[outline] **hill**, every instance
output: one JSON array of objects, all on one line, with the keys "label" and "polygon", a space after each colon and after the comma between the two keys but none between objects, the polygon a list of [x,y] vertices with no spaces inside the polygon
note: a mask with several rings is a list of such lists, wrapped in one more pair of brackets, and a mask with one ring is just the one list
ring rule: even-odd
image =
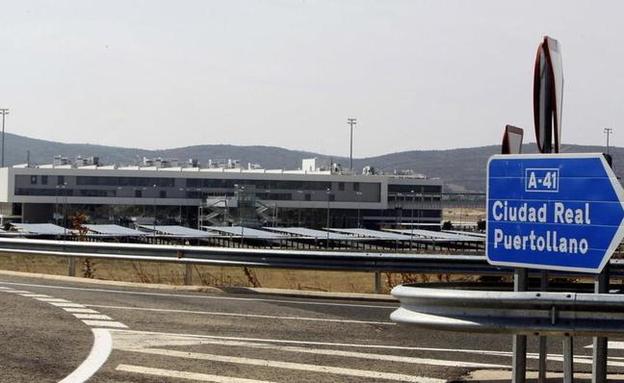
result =
[{"label": "hill", "polygon": [[[210,159],[239,159],[244,166],[248,162],[261,164],[264,168],[278,168],[295,169],[301,166],[301,159],[315,157],[327,160],[328,156],[311,152],[291,150],[278,147],[264,146],[206,145],[200,145],[162,150],[149,150],[137,148],[126,148],[88,144],[71,144],[35,139],[7,133],[5,140],[6,151],[5,162],[8,166],[25,162],[29,150],[31,163],[50,163],[55,155],[63,155],[71,158],[79,155],[99,157],[102,163],[135,164],[143,157],[177,158],[182,161],[193,158],[205,164]],[[354,167],[358,170],[365,166],[372,166],[380,171],[389,172],[411,169],[426,176],[443,178],[448,191],[483,191],[485,186],[485,169],[489,156],[500,152],[499,145],[490,146],[443,150],[407,151],[372,157],[354,159]],[[614,167],[618,176],[624,176],[624,148],[615,147],[610,149],[614,159]],[[597,146],[565,145],[561,152],[602,152],[605,148]],[[527,144],[523,150],[528,154],[536,151],[535,144]],[[348,158],[336,156],[332,160],[348,166]]]}]

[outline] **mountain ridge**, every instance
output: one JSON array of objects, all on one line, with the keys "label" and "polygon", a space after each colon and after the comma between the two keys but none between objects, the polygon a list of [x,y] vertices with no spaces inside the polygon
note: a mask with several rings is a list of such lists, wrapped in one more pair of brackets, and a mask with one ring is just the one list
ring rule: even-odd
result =
[{"label": "mountain ridge", "polygon": [[[36,164],[51,163],[54,156],[59,155],[73,158],[79,155],[99,157],[101,162],[107,164],[137,164],[143,157],[152,158],[156,157],[173,158],[184,161],[190,158],[196,159],[205,164],[210,159],[238,159],[244,167],[248,163],[258,163],[266,169],[276,168],[293,169],[300,168],[302,159],[315,157],[325,161],[331,159],[347,168],[349,159],[343,156],[332,156],[308,151],[287,149],[275,146],[261,145],[202,144],[168,149],[152,149],[130,148],[93,144],[64,143],[6,133],[5,140],[5,164],[9,166],[24,163],[27,159],[27,151],[30,151],[30,162]],[[500,145],[487,145],[479,147],[448,149],[411,150],[353,159],[354,167],[358,173],[365,166],[371,166],[380,171],[391,173],[409,169],[432,178],[442,178],[447,191],[466,191],[483,192],[485,188],[486,165],[489,157],[500,152]],[[564,145],[561,152],[602,152],[604,147],[581,145]],[[624,163],[624,148],[610,147],[617,176],[623,176],[624,172],[620,172],[618,165]],[[537,151],[535,143],[524,144],[523,150],[527,153],[533,153]]]}]

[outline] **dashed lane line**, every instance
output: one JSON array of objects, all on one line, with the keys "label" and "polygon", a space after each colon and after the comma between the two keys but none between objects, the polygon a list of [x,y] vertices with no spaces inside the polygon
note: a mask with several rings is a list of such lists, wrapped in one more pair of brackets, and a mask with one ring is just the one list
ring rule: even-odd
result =
[{"label": "dashed lane line", "polygon": [[193,314],[198,315],[217,316],[238,317],[245,318],[289,320],[327,322],[353,324],[381,325],[388,326],[395,326],[396,322],[382,321],[373,321],[355,320],[341,319],[323,318],[309,317],[287,316],[264,315],[258,314],[251,314],[233,313],[186,310],[173,309],[151,308],[120,306],[98,305],[93,305],[87,304],[86,307],[113,309],[120,310],[143,311],[169,313],[184,314]]},{"label": "dashed lane line", "polygon": [[6,282],[2,281],[1,283],[10,285],[41,288],[52,289],[58,289],[93,292],[101,292],[117,294],[170,297],[199,299],[239,301],[278,303],[294,304],[301,305],[334,306],[342,307],[369,308],[389,310],[393,310],[397,308],[397,304],[380,305],[349,303],[325,302],[321,301],[305,300],[297,300],[263,298],[233,297],[229,296],[178,294],[165,293],[143,292],[122,290],[95,288],[91,288],[51,285],[10,282]]},{"label": "dashed lane line", "polygon": [[116,369],[118,371],[169,378],[186,379],[198,381],[220,383],[271,383],[273,382],[250,379],[199,373],[195,373],[186,371],[171,370],[138,366],[135,365],[119,364]]},{"label": "dashed lane line", "polygon": [[375,379],[380,380],[387,380],[416,383],[443,383],[447,380],[433,378],[394,373],[338,367],[278,361],[274,360],[219,355],[203,353],[181,351],[155,348],[121,348],[115,345],[115,348],[125,351],[188,359],[203,360],[226,363],[249,365],[263,367],[287,369],[317,373],[323,373],[346,376]]}]

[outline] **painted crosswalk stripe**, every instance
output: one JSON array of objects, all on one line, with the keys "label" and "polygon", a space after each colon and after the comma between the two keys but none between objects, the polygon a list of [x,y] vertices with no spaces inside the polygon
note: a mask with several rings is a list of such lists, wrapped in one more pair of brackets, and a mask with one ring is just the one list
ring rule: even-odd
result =
[{"label": "painted crosswalk stripe", "polygon": [[99,312],[95,310],[86,308],[78,308],[70,307],[66,307],[62,309],[64,310],[71,313],[85,313],[98,314]]},{"label": "painted crosswalk stripe", "polygon": [[131,365],[121,364],[115,369],[118,371],[163,377],[171,378],[186,379],[206,382],[223,383],[273,383],[268,381],[232,377],[190,372],[184,371],[170,370]]},{"label": "painted crosswalk stripe", "polygon": [[72,303],[69,301],[64,299],[58,298],[51,298],[47,297],[45,298],[35,297],[36,300],[44,302],[53,303],[53,302],[58,303]]},{"label": "painted crosswalk stripe", "polygon": [[443,383],[447,380],[433,378],[394,373],[338,367],[319,365],[250,358],[219,355],[154,348],[126,348],[114,347],[124,351],[144,353],[148,354],[200,360],[207,360],[217,362],[240,364],[274,368],[279,368],[319,373],[324,373],[347,376],[375,379],[390,380],[415,383]]},{"label": "painted crosswalk stripe", "polygon": [[63,308],[86,308],[84,305],[75,303],[54,302],[53,302],[47,302],[52,305]]},{"label": "painted crosswalk stripe", "polygon": [[395,326],[396,322],[382,321],[346,320],[340,319],[308,317],[286,316],[281,316],[254,314],[233,313],[221,312],[215,312],[187,310],[152,308],[118,306],[98,305],[85,305],[89,307],[125,310],[160,312],[167,313],[190,314],[197,315],[218,316],[235,317],[261,319],[282,320],[292,320],[303,321],[324,322],[354,324],[378,325],[391,326]]},{"label": "painted crosswalk stripe", "polygon": [[83,320],[83,323],[87,324],[88,326],[97,327],[122,328],[126,328],[128,327],[124,324],[120,322],[101,320]]},{"label": "painted crosswalk stripe", "polygon": [[101,314],[85,314],[77,313],[72,315],[77,318],[80,319],[99,320],[112,320],[112,318],[107,315]]}]

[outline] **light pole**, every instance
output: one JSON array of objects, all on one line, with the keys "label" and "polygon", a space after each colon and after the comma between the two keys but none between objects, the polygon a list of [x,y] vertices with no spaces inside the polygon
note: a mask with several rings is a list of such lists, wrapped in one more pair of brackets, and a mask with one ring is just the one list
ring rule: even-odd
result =
[{"label": "light pole", "polygon": [[0,168],[5,166],[5,116],[10,113],[8,108],[0,108],[0,113],[2,116],[2,127],[1,148],[1,164]]},{"label": "light pole", "polygon": [[157,186],[155,183],[153,186],[153,211],[154,215],[153,222],[153,232],[154,238],[156,235],[156,194],[156,190]]},{"label": "light pole", "polygon": [[353,150],[353,128],[357,123],[357,119],[355,118],[348,118],[347,121],[348,125],[350,125],[350,170],[353,171],[353,156],[352,158]]},{"label": "light pole", "polygon": [[241,239],[240,246],[243,247],[244,241],[244,230],[243,219],[242,198],[245,187],[244,186],[240,186],[237,184],[235,184],[236,192],[238,201],[237,201],[239,217],[239,224],[241,228]]},{"label": "light pole", "polygon": [[360,198],[363,193],[359,191],[356,191],[357,209],[357,228],[359,228],[361,227],[360,220]]},{"label": "light pole", "polygon": [[299,199],[298,218],[298,227],[301,227],[302,225],[301,219],[302,201],[303,190],[298,190],[297,193],[299,195]]},{"label": "light pole", "polygon": [[65,182],[60,186],[63,191],[64,200],[63,205],[63,220],[64,234],[66,237],[67,233],[67,205],[68,201],[67,196],[67,188],[66,190],[67,183]]},{"label": "light pole", "polygon": [[[183,225],[182,220],[182,202],[180,202],[179,207],[179,221],[181,226]],[[179,188],[179,191],[183,192],[186,190],[183,188]],[[185,197],[184,193],[183,196],[180,198],[184,198]]]},{"label": "light pole", "polygon": [[326,192],[327,194],[327,205],[326,224],[327,235],[326,240],[326,248],[329,248],[329,238],[330,234],[329,230],[330,226],[330,204],[331,188],[327,188]]},{"label": "light pole", "polygon": [[412,250],[412,246],[414,233],[414,213],[415,201],[415,197],[414,190],[412,190],[410,191],[412,199],[411,214],[411,226],[410,245],[410,251]]},{"label": "light pole", "polygon": [[609,154],[609,139],[610,135],[613,131],[613,129],[611,128],[604,128],[603,132],[606,134],[606,153]]}]

